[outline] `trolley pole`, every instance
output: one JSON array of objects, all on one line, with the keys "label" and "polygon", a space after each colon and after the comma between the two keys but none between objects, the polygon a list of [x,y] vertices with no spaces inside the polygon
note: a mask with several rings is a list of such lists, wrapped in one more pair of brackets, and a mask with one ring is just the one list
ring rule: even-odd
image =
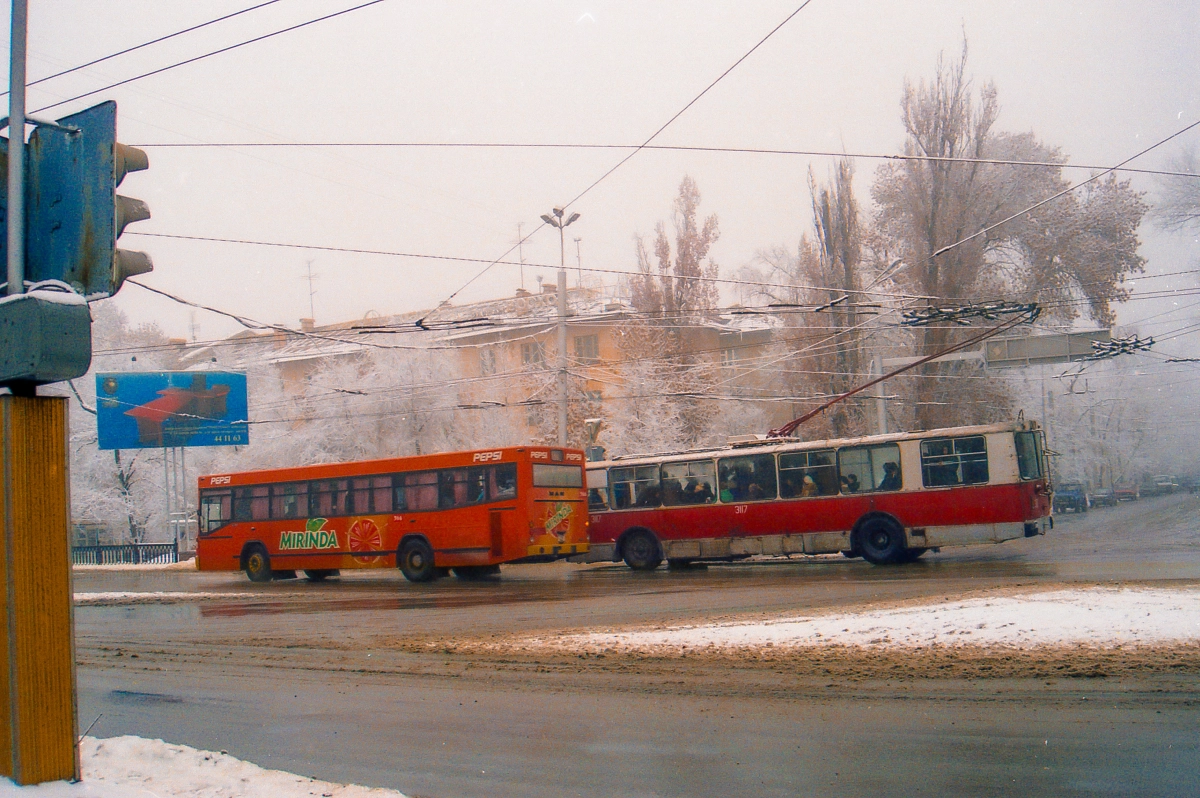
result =
[{"label": "trolley pole", "polygon": [[7,295],[12,296],[24,293],[24,219],[24,147],[26,56],[27,0],[13,0],[11,9],[10,60],[10,99],[8,148],[6,233],[7,237]]}]

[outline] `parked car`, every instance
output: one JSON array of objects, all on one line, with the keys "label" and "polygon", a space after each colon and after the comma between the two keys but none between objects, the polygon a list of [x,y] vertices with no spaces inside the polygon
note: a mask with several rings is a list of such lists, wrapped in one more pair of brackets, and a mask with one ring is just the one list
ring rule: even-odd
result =
[{"label": "parked car", "polygon": [[1180,488],[1174,475],[1163,474],[1153,476],[1143,487],[1141,493],[1145,496],[1151,496],[1168,495],[1175,492]]},{"label": "parked car", "polygon": [[1068,510],[1078,513],[1087,512],[1088,508],[1087,494],[1085,486],[1079,482],[1064,482],[1055,487],[1053,498],[1053,512],[1064,512]]},{"label": "parked car", "polygon": [[1130,501],[1137,501],[1140,497],[1140,490],[1137,485],[1125,484],[1119,484],[1114,486],[1113,490],[1114,496],[1117,502]]},{"label": "parked car", "polygon": [[1089,500],[1092,507],[1108,507],[1116,505],[1117,499],[1113,488],[1098,488],[1091,493]]}]

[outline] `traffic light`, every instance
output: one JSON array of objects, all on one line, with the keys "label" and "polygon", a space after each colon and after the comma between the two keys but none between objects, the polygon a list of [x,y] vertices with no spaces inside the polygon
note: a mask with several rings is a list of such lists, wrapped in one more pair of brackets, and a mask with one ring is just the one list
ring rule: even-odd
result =
[{"label": "traffic light", "polygon": [[147,254],[117,249],[117,240],[127,224],[150,218],[149,208],[142,201],[118,195],[114,192],[128,172],[148,169],[148,159],[144,151],[116,142],[116,103],[109,101],[59,120],[56,127],[40,126],[32,132],[27,146],[26,279],[32,281],[55,279],[66,283],[89,299],[114,295],[127,277],[152,271],[152,262]]},{"label": "traffic light", "polygon": [[[147,254],[117,249],[117,239],[127,224],[149,218],[149,208],[141,201],[117,195],[114,191],[127,173],[149,167],[145,152],[116,142],[116,104],[109,101],[49,124],[37,124],[25,148],[25,283],[30,284],[27,293],[0,297],[0,384],[16,391],[82,376],[91,365],[91,318],[85,300],[115,295],[126,278],[153,270]],[[7,203],[0,198],[0,263],[6,258]],[[3,172],[7,174],[7,140],[0,139],[4,145]]]}]

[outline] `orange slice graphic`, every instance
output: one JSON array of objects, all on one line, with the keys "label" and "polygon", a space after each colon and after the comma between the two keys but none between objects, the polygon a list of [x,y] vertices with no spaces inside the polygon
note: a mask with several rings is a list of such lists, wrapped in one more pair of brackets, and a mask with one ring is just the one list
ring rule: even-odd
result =
[{"label": "orange slice graphic", "polygon": [[[354,522],[348,531],[349,545],[351,552],[379,551],[383,544],[380,532],[376,524],[369,519],[363,518]],[[355,558],[358,562],[366,564],[377,560],[380,555],[371,556],[356,556]]]}]

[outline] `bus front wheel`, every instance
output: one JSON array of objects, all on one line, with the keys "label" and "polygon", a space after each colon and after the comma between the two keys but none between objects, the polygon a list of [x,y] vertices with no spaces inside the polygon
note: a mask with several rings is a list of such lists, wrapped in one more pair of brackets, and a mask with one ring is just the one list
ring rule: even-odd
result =
[{"label": "bus front wheel", "polygon": [[623,541],[621,549],[624,561],[632,570],[649,571],[656,569],[662,563],[662,553],[657,541],[651,532],[644,530],[638,530],[628,534]]},{"label": "bus front wheel", "polygon": [[436,578],[438,571],[434,563],[434,554],[428,543],[422,539],[410,539],[402,545],[398,556],[400,569],[405,577],[412,582],[428,582]]},{"label": "bus front wheel", "polygon": [[269,556],[265,548],[260,545],[255,545],[248,548],[244,557],[244,570],[250,581],[261,583],[270,582],[273,576]]},{"label": "bus front wheel", "polygon": [[876,565],[902,562],[905,554],[905,543],[903,530],[898,523],[888,517],[873,517],[864,522],[858,532],[858,550],[867,561]]}]

